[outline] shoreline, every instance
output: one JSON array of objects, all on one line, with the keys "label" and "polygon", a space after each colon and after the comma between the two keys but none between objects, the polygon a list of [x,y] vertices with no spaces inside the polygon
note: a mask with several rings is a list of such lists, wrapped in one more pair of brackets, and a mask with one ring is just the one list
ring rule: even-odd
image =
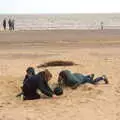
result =
[{"label": "shoreline", "polygon": [[13,31],[9,31],[9,29],[6,30],[0,29],[0,32],[6,32],[4,31],[8,32],[7,31],[11,32],[22,31],[120,31],[120,28],[116,29],[111,29],[113,28],[109,29],[102,29],[104,30],[98,29],[63,29],[65,28],[60,29],[62,28],[58,29],[58,28],[56,29],[52,28],[54,29],[50,28],[49,28],[47,29],[16,29]]},{"label": "shoreline", "polygon": [[44,30],[40,29],[42,30],[16,30],[12,31],[6,30],[7,31],[1,30],[0,29],[0,33],[12,33],[27,32],[37,32],[35,33],[40,32],[75,32],[73,33],[77,32],[84,33],[86,32],[90,34],[95,34],[95,32],[98,33],[104,33],[102,34],[107,33],[110,35],[112,34],[110,33],[114,34],[118,34],[119,36],[120,32],[120,29],[106,29],[102,30],[98,29],[42,29]]}]

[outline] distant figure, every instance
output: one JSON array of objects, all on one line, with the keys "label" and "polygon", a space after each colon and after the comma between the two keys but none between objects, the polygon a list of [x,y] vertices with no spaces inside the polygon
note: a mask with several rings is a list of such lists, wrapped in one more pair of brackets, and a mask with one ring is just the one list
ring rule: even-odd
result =
[{"label": "distant figure", "polygon": [[104,23],[102,22],[100,23],[101,29],[101,30],[105,29],[103,27]]},{"label": "distant figure", "polygon": [[12,28],[12,20],[10,19],[8,21],[9,29],[11,32]]},{"label": "distant figure", "polygon": [[6,29],[6,19],[4,19],[3,22],[3,27],[5,31]]},{"label": "distant figure", "polygon": [[15,21],[14,18],[11,22],[11,26],[12,28],[10,29],[14,30]]}]

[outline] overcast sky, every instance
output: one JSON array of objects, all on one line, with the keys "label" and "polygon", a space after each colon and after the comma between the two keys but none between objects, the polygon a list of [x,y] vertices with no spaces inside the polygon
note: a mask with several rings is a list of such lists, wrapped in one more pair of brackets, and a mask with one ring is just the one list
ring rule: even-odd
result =
[{"label": "overcast sky", "polygon": [[108,13],[119,12],[120,14],[120,0],[0,0],[0,13],[4,14],[5,13]]}]

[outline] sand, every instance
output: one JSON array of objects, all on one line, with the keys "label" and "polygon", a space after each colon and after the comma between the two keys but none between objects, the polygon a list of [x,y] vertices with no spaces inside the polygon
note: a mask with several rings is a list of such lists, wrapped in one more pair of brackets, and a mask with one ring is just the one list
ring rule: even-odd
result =
[{"label": "sand", "polygon": [[[0,120],[57,120],[120,120],[120,80],[119,82],[120,74],[119,75],[120,68],[120,30],[105,30],[101,31],[97,30],[50,30],[48,31],[30,31],[0,32]],[[36,68],[36,66],[45,62],[51,61],[53,60],[67,60],[72,61],[80,65],[74,66],[64,67],[47,67],[52,72],[53,76],[52,80],[50,81],[50,85],[56,83],[58,75],[61,70],[68,69],[74,72],[85,73],[83,74],[95,73],[95,77],[105,74],[108,76],[110,84],[106,85],[102,82],[96,86],[88,84],[79,86],[75,91],[67,87],[64,91],[64,95],[56,98],[45,98],[43,95],[43,98],[39,100],[27,101],[23,101],[19,98],[15,98],[16,94],[20,92],[20,86],[22,85],[22,81],[24,77],[26,68],[29,66],[35,66],[36,72],[46,69],[44,68]]]}]

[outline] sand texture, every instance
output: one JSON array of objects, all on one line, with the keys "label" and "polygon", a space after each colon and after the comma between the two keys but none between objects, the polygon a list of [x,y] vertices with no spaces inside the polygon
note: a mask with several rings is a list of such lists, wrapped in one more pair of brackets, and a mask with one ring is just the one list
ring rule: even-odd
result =
[{"label": "sand texture", "polygon": [[[0,120],[62,120],[120,120],[120,57],[120,30],[106,30],[102,31],[96,30],[55,30],[51,31],[26,31],[4,32],[0,32]],[[23,101],[19,98],[14,97],[20,92],[20,87],[22,83],[25,73],[26,68],[33,65],[38,73],[38,71],[44,70],[44,68],[37,68],[36,66],[52,60],[66,60],[74,62],[79,65],[71,66],[48,67],[48,68],[54,76],[50,82],[50,85],[56,83],[58,75],[61,70],[68,69],[74,72],[85,73],[83,74],[95,73],[95,77],[105,74],[108,76],[110,84],[107,85],[102,82],[96,86],[88,84],[82,85],[75,90],[68,88],[64,89],[64,95],[61,96],[55,99],[51,98],[47,99],[43,96],[43,98],[39,100],[27,101]]]}]

